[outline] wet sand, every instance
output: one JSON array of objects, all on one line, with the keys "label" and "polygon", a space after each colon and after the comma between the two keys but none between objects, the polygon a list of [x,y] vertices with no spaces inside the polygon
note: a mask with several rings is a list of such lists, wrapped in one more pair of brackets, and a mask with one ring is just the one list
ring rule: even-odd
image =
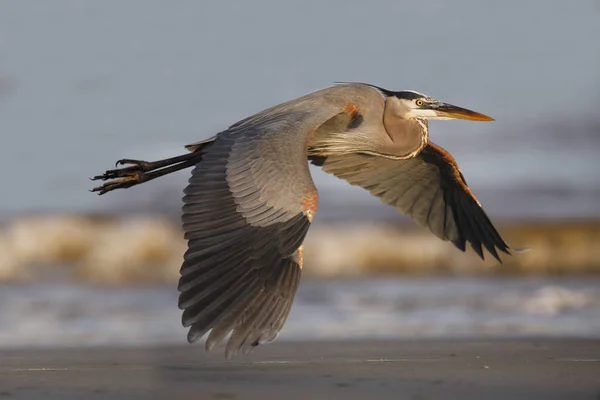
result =
[{"label": "wet sand", "polygon": [[53,350],[7,350],[0,352],[0,398],[15,399],[104,399],[135,399],[140,398],[181,399],[327,399],[331,398],[364,399],[600,399],[600,340],[529,340],[454,340],[310,342],[281,342],[259,347],[253,354],[224,361],[222,347],[206,355],[202,346],[181,345],[176,347],[131,349],[108,348]]}]

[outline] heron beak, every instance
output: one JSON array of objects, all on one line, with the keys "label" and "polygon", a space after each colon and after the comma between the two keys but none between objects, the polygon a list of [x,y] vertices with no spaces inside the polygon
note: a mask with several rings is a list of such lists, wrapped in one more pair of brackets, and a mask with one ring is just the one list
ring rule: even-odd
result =
[{"label": "heron beak", "polygon": [[494,121],[494,118],[488,116],[471,110],[449,104],[445,103],[440,103],[434,110],[439,117],[448,118],[469,120],[476,121]]}]

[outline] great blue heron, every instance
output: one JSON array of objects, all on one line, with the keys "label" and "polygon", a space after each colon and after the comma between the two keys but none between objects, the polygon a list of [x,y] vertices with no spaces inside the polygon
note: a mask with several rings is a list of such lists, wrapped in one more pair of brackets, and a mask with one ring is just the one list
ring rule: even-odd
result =
[{"label": "great blue heron", "polygon": [[432,119],[460,119],[487,121],[494,120],[483,114],[448,104],[414,91],[392,91],[368,84],[350,83],[333,86],[270,108],[237,122],[212,138],[186,146],[190,153],[173,158],[152,162],[124,159],[116,163],[128,167],[110,170],[92,179],[111,180],[92,190],[101,194],[120,188],[127,188],[187,167],[195,167],[185,191],[182,221],[188,246],[180,272],[179,288],[179,306],[183,311],[182,324],[189,328],[188,341],[192,344],[210,331],[205,345],[209,351],[231,333],[224,352],[228,359],[239,351],[249,352],[259,344],[275,339],[287,318],[299,283],[303,261],[303,241],[317,209],[318,194],[311,177],[307,160],[353,185],[362,186],[442,239],[450,241],[463,252],[467,241],[483,260],[482,245],[500,262],[497,250],[511,255],[509,247],[503,240],[470,190],[453,157],[443,149],[429,141],[427,120]]}]

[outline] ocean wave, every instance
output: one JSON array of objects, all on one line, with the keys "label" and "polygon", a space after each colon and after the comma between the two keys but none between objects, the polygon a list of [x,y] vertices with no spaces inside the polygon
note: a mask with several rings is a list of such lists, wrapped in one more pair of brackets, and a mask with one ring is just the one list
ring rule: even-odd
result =
[{"label": "ocean wave", "polygon": [[[425,230],[398,225],[359,222],[350,224],[318,224],[311,228],[305,243],[305,272],[316,276],[352,276],[368,274],[491,274],[514,273],[532,274],[547,273],[600,273],[600,221],[580,222],[560,222],[503,224],[499,229],[513,247],[531,247],[531,251],[511,257],[504,256],[504,264],[499,264],[489,256],[483,262],[470,250],[465,253],[456,250],[450,243],[441,241]],[[168,218],[157,216],[141,216],[133,218],[77,215],[49,215],[18,218],[9,222],[0,229],[0,282],[30,282],[70,280],[85,282],[113,284],[133,283],[142,284],[176,281],[186,245],[179,225]]]},{"label": "ocean wave", "polygon": [[[478,278],[405,277],[386,279],[349,279],[306,280],[301,284],[291,313],[278,340],[316,340],[465,337],[506,337],[525,336],[546,337],[600,337],[600,283],[597,278],[586,279],[534,277],[520,278]],[[122,346],[141,346],[185,343],[186,330],[181,326],[181,312],[177,307],[177,292],[175,284],[146,287],[128,287],[114,288],[75,284],[67,285],[32,284],[5,286],[0,291],[0,348],[115,345]]]}]

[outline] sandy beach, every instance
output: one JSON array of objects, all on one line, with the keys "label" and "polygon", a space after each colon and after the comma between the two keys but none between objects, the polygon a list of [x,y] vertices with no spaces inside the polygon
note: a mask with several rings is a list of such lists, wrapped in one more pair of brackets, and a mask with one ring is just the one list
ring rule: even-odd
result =
[{"label": "sandy beach", "polygon": [[184,399],[325,399],[332,398],[355,399],[565,399],[598,399],[600,395],[600,340],[551,340],[517,339],[511,340],[461,340],[306,342],[279,342],[261,347],[250,356],[240,356],[229,362],[225,361],[220,348],[207,355],[201,346],[184,345],[160,348],[93,348],[41,350],[5,350],[0,353],[0,397],[14,399],[75,399],[86,398],[135,399],[139,398]]}]

